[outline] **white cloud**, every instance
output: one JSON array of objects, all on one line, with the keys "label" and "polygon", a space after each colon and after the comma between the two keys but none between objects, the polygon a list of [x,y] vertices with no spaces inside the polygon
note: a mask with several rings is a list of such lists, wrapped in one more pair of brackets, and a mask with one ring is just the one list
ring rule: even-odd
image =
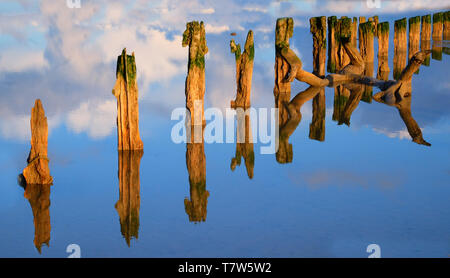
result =
[{"label": "white cloud", "polygon": [[87,132],[90,137],[95,138],[99,138],[110,135],[116,125],[117,109],[117,105],[115,100],[107,100],[102,102],[84,102],[76,109],[68,113],[67,120],[67,124],[70,129],[76,133]]},{"label": "white cloud", "polygon": [[[383,134],[389,137],[390,138],[398,138],[402,140],[403,139],[411,139],[411,137],[406,129],[395,131],[390,131],[386,129],[377,128],[373,128],[374,131],[378,133]],[[423,130],[422,128],[421,130]]]},{"label": "white cloud", "polygon": [[215,9],[213,8],[204,8],[206,9],[201,9],[200,12],[202,14],[213,14],[215,13]]},{"label": "white cloud", "polygon": [[31,70],[40,70],[44,69],[48,67],[48,61],[45,59],[43,51],[36,50],[16,49],[8,49],[0,52],[0,72],[19,72]]},{"label": "white cloud", "polygon": [[210,33],[217,34],[225,32],[230,30],[230,29],[228,25],[214,26],[210,24],[206,24],[205,27],[205,31],[206,33]]}]

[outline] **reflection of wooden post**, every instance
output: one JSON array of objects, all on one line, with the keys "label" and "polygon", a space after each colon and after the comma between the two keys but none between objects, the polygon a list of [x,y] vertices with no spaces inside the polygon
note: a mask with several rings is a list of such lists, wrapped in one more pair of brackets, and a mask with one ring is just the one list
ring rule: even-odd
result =
[{"label": "reflection of wooden post", "polygon": [[[323,17],[310,18],[310,31],[313,36],[313,73],[320,77],[325,75],[326,47],[326,18]],[[325,95],[325,88],[321,88],[318,94],[313,98],[313,114],[312,121],[310,125],[309,138],[314,140],[325,141],[325,116],[326,112]],[[352,38],[354,38],[354,32],[352,27]]]},{"label": "reflection of wooden post", "polygon": [[393,71],[394,79],[398,79],[402,71],[406,65],[406,51],[407,47],[406,26],[406,18],[395,21],[394,26],[394,69]]},{"label": "reflection of wooden post", "polygon": [[115,207],[119,215],[120,220],[121,232],[126,241],[128,246],[130,246],[130,241],[133,237],[137,239],[139,230],[140,190],[140,162],[143,155],[143,150],[138,151],[119,151],[118,156],[119,193],[120,191],[119,199],[115,205]]},{"label": "reflection of wooden post", "polygon": [[123,49],[122,53],[117,59],[116,82],[112,92],[117,97],[117,120],[118,142],[118,150],[139,150],[143,149],[143,143],[140,137],[139,128],[138,92],[136,70],[136,66],[134,52],[131,56],[126,54],[126,49]]},{"label": "reflection of wooden post", "polygon": [[[427,50],[431,50],[431,15],[425,15],[421,17],[421,49],[422,51]],[[423,64],[423,65],[428,66],[430,65],[430,57],[427,55]]]},{"label": "reflection of wooden post", "polygon": [[[206,161],[204,149],[204,142],[202,139],[200,143],[186,143],[186,163],[189,176],[190,192],[190,199],[186,198],[184,199],[185,211],[188,215],[191,222],[199,222],[206,221],[207,213],[207,206],[209,193],[206,189]],[[192,130],[189,134],[193,134]]]},{"label": "reflection of wooden post", "polygon": [[48,164],[49,162],[47,150],[48,144],[48,129],[47,118],[43,107],[41,101],[37,99],[34,106],[31,111],[31,118],[30,122],[31,128],[31,149],[27,160],[28,164],[23,172],[23,176],[27,184],[52,184],[53,180],[51,176]]},{"label": "reflection of wooden post", "polygon": [[29,202],[32,209],[34,220],[35,231],[34,244],[40,254],[41,252],[41,247],[45,244],[49,246],[51,228],[50,219],[50,184],[26,184],[24,196]]},{"label": "reflection of wooden post", "polygon": [[332,119],[333,121],[337,121],[339,122],[343,113],[345,107],[350,95],[350,91],[342,85],[339,85],[335,87],[334,98],[333,112]]},{"label": "reflection of wooden post", "polygon": [[361,55],[365,63],[373,63],[374,59],[374,42],[375,28],[375,24],[372,20],[367,22],[359,25],[360,35],[361,33],[359,45]]},{"label": "reflection of wooden post", "polygon": [[[408,52],[408,60],[410,60],[412,56],[418,52],[420,48],[420,16],[415,16],[417,17],[412,17],[408,19],[409,27],[409,33]],[[415,73],[418,74],[418,71]]]},{"label": "reflection of wooden post", "polygon": [[[186,24],[186,29],[183,34],[182,47],[190,46],[189,47],[188,72],[185,85],[186,105],[187,110],[190,112],[191,118],[191,125],[198,125],[206,123],[203,117],[205,86],[205,56],[208,51],[205,35],[205,30],[203,22],[192,21]],[[196,102],[201,104],[199,105],[195,105]],[[196,111],[196,108],[201,111]]]},{"label": "reflection of wooden post", "polygon": [[[364,85],[363,88],[363,92],[361,100],[365,102],[370,103],[372,102],[373,86],[368,85]],[[371,63],[365,63],[364,76],[373,77],[374,69],[374,64],[373,62]]]},{"label": "reflection of wooden post", "polygon": [[242,54],[240,44],[236,44],[232,39],[230,43],[231,52],[235,54],[236,66],[236,76],[237,90],[236,99],[230,103],[232,108],[240,107],[245,108],[250,107],[250,102],[251,88],[253,68],[254,51],[253,33],[251,29],[248,33],[246,41]]},{"label": "reflection of wooden post", "polygon": [[329,45],[328,50],[328,54],[327,71],[331,73],[335,73],[337,72],[336,68],[337,58],[337,51],[336,30],[337,20],[336,16],[332,16],[327,18],[328,24],[328,43]]},{"label": "reflection of wooden post", "polygon": [[383,22],[378,24],[377,30],[378,42],[378,62],[377,79],[384,80],[388,80],[390,70],[388,61],[389,45],[389,22]]},{"label": "reflection of wooden post", "polygon": [[241,159],[243,156],[245,163],[248,177],[251,179],[253,178],[254,168],[254,152],[252,134],[251,129],[250,116],[244,114],[243,110],[237,112],[238,117],[237,118],[236,138],[237,138],[235,157],[232,158],[230,167],[233,172],[237,165],[241,165]]}]

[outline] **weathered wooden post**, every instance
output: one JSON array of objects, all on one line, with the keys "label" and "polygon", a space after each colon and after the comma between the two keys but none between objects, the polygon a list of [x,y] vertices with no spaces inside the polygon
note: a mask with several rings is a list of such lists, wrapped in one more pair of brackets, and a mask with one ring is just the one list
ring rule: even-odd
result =
[{"label": "weathered wooden post", "polygon": [[375,28],[375,24],[373,21],[369,21],[359,25],[359,33],[361,34],[359,43],[360,51],[362,57],[365,63],[373,63],[374,59],[374,42]]},{"label": "weathered wooden post", "polygon": [[182,46],[184,47],[189,46],[188,71],[185,84],[186,106],[187,109],[190,114],[190,125],[204,125],[205,121],[203,116],[204,106],[205,82],[205,56],[208,52],[208,48],[206,43],[204,22],[191,21],[186,24],[186,29],[183,34]]},{"label": "weathered wooden post", "polygon": [[37,99],[34,106],[31,111],[31,118],[30,122],[31,128],[31,149],[27,161],[28,165],[23,171],[23,176],[25,180],[26,184],[52,184],[53,180],[52,176],[50,175],[48,153],[47,149],[48,145],[48,128],[47,117],[45,116],[45,112],[40,99]]},{"label": "weathered wooden post", "polygon": [[[420,16],[415,16],[417,17],[412,17],[408,19],[409,27],[409,32],[408,51],[408,60],[410,60],[413,55],[420,51]],[[418,74],[418,71],[415,73]]]},{"label": "weathered wooden post", "polygon": [[254,46],[253,33],[251,29],[247,35],[247,37],[243,52],[241,54],[241,49],[240,44],[236,44],[234,40],[230,40],[230,46],[231,52],[235,54],[236,66],[236,76],[237,92],[235,100],[231,101],[231,107],[234,108],[240,107],[244,108],[250,107],[250,103],[251,89],[253,68],[254,52]]},{"label": "weathered wooden post", "polygon": [[383,22],[378,24],[377,28],[378,46],[378,62],[377,79],[388,80],[390,70],[388,61],[389,45],[389,22]]},{"label": "weathered wooden post", "polygon": [[[281,53],[282,49],[289,46],[289,41],[293,34],[294,23],[292,18],[288,17],[277,19],[275,34],[275,47],[276,51],[275,60],[275,84],[274,89],[275,107],[279,109],[279,114],[278,119],[280,128],[288,121],[289,117],[288,111],[285,107],[285,103],[289,103],[291,95],[291,82],[286,82],[285,78],[290,69],[289,63],[284,59]],[[286,146],[280,143],[276,156],[278,162],[285,163],[292,161],[292,145]]]},{"label": "weathered wooden post", "polygon": [[[443,40],[448,41],[450,40],[450,11],[446,11],[448,12],[445,12],[443,17],[444,25],[443,36]],[[450,47],[446,46],[445,46],[443,50],[444,53],[448,55],[449,53],[450,55]]]},{"label": "weathered wooden post", "polygon": [[336,36],[337,46],[338,47],[337,52],[338,56],[337,57],[337,68],[336,68],[338,71],[345,67],[350,61],[350,59],[345,49],[344,48],[343,44],[348,41],[351,41],[352,31],[352,22],[351,18],[343,17],[337,21],[336,33],[337,37]]},{"label": "weathered wooden post", "polygon": [[406,18],[395,20],[394,27],[394,69],[393,71],[394,79],[398,79],[402,71],[406,65],[406,51],[407,47],[406,24]]},{"label": "weathered wooden post", "polygon": [[327,71],[330,73],[336,73],[337,71],[337,49],[336,32],[337,18],[336,16],[332,16],[327,18],[328,24],[328,54]]},{"label": "weathered wooden post", "polygon": [[117,99],[117,121],[118,143],[118,150],[143,150],[143,143],[140,137],[139,126],[138,90],[135,57],[133,51],[132,55],[127,55],[126,49],[123,49],[122,53],[117,59],[116,82],[112,92]]},{"label": "weathered wooden post", "polygon": [[[326,51],[326,36],[327,32],[326,21],[326,16],[314,17],[310,19],[310,31],[313,37],[313,73],[318,76],[321,77],[325,75]],[[313,99],[313,114],[312,121],[310,125],[309,138],[320,141],[325,141],[325,116],[326,112],[325,93],[325,88],[321,88],[318,94]]]},{"label": "weathered wooden post", "polygon": [[[421,17],[421,41],[420,48],[421,46],[421,51],[427,50],[431,50],[431,15],[425,15]],[[430,58],[428,54],[423,63],[423,65],[428,66],[430,65]]]},{"label": "weathered wooden post", "polygon": [[442,49],[443,29],[443,19],[444,13],[440,12],[433,14],[433,23],[432,38],[433,42],[432,49],[432,59],[438,60],[441,61],[442,59]]}]

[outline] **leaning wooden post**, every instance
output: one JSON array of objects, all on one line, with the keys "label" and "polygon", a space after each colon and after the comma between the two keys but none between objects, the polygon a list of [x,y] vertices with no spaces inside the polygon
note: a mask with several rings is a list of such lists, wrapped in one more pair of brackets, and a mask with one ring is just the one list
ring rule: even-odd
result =
[{"label": "leaning wooden post", "polygon": [[406,24],[406,18],[395,21],[394,26],[394,69],[393,71],[394,79],[398,79],[403,69],[406,65],[406,51],[407,47]]},{"label": "leaning wooden post", "polygon": [[441,46],[443,35],[443,14],[444,13],[441,12],[433,14],[433,23],[432,38],[433,42],[432,51],[432,59],[438,60],[442,60],[442,46]]},{"label": "leaning wooden post", "polygon": [[[285,103],[289,103],[291,94],[291,82],[286,82],[285,78],[290,68],[289,63],[285,60],[280,52],[284,48],[289,46],[289,41],[293,34],[294,23],[292,18],[288,17],[277,19],[275,34],[275,48],[276,52],[275,59],[275,84],[274,89],[275,107],[279,109],[279,114],[278,119],[280,128],[289,120],[289,113],[285,107]],[[292,145],[287,145],[287,146],[280,144],[276,156],[277,161],[281,163],[287,163],[292,161]]]},{"label": "leaning wooden post", "polygon": [[[410,60],[413,55],[417,53],[420,49],[420,16],[415,16],[417,17],[413,17],[409,18],[408,22],[409,26],[409,32],[408,51],[408,60]],[[418,71],[415,73],[418,74]]]},{"label": "leaning wooden post", "polygon": [[[313,37],[313,73],[319,77],[325,76],[326,48],[326,37],[327,33],[326,22],[326,16],[314,17],[310,19],[310,31]],[[313,98],[313,114],[312,121],[310,125],[309,138],[320,141],[325,141],[325,117],[326,113],[325,92],[325,88],[321,88],[318,94]]]},{"label": "leaning wooden post", "polygon": [[27,160],[28,164],[26,168],[23,170],[23,174],[26,184],[38,184],[43,185],[52,184],[53,180],[51,174],[50,176],[48,153],[47,149],[48,145],[48,128],[47,117],[45,116],[45,112],[40,99],[37,99],[34,106],[31,111],[31,118],[30,122],[31,128],[31,149]]},{"label": "leaning wooden post", "polygon": [[388,80],[390,70],[388,61],[389,45],[389,22],[383,22],[378,24],[377,28],[378,46],[378,56],[377,54],[378,62],[377,79]]},{"label": "leaning wooden post", "polygon": [[[420,45],[421,51],[430,50],[431,50],[431,15],[425,15],[421,17],[421,41]],[[428,66],[430,65],[430,58],[428,54],[423,63],[423,65]]]},{"label": "leaning wooden post", "polygon": [[328,54],[327,71],[330,73],[335,73],[337,72],[336,67],[337,69],[337,49],[336,32],[337,18],[336,16],[332,16],[327,18],[328,24]]},{"label": "leaning wooden post", "polygon": [[237,92],[235,100],[231,100],[231,107],[234,108],[241,107],[245,109],[250,107],[250,102],[251,88],[253,68],[254,52],[254,48],[253,33],[251,29],[247,35],[244,51],[241,54],[241,49],[240,44],[236,44],[234,40],[231,40],[230,43],[231,52],[235,54],[236,66],[236,76]]},{"label": "leaning wooden post", "polygon": [[183,34],[182,46],[184,47],[189,46],[188,67],[188,72],[185,84],[186,107],[190,115],[190,125],[205,125],[204,115],[205,74],[205,56],[208,52],[208,48],[206,43],[204,22],[191,21],[186,24],[186,29]]},{"label": "leaning wooden post", "polygon": [[118,143],[118,150],[143,150],[143,143],[140,137],[139,128],[138,90],[137,82],[136,67],[134,52],[130,55],[127,55],[126,49],[123,49],[122,53],[117,59],[116,82],[112,92],[117,99],[117,121]]}]

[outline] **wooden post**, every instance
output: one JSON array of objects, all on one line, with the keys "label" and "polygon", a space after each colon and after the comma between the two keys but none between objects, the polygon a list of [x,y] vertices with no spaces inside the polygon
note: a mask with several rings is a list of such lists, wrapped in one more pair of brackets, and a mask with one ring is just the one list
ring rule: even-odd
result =
[{"label": "wooden post", "polygon": [[186,107],[190,114],[190,125],[204,125],[205,121],[203,116],[205,87],[205,56],[208,51],[205,35],[205,30],[203,22],[192,21],[186,24],[186,29],[183,34],[182,47],[190,46],[189,47],[188,72],[185,85]]},{"label": "wooden post", "polygon": [[234,40],[231,40],[230,43],[231,52],[235,54],[236,66],[236,76],[237,92],[235,100],[231,101],[231,108],[241,107],[245,109],[245,108],[250,107],[251,86],[252,80],[253,67],[254,55],[254,50],[253,33],[251,29],[247,35],[247,37],[243,52],[241,54],[241,49],[240,44],[236,44]]},{"label": "wooden post", "polygon": [[140,137],[139,128],[138,88],[137,83],[136,66],[134,52],[130,55],[127,56],[126,49],[123,49],[122,54],[119,56],[117,61],[116,82],[112,92],[117,99],[117,121],[118,143],[118,150],[143,150],[143,143]]},{"label": "wooden post", "polygon": [[[431,50],[431,15],[425,15],[421,17],[421,41],[420,45],[421,51],[427,50]],[[430,65],[430,59],[429,55],[428,55],[423,63],[423,65],[428,66]]]},{"label": "wooden post", "polygon": [[395,21],[394,26],[394,69],[393,71],[394,79],[398,79],[403,69],[406,65],[406,59],[407,61],[406,52],[407,47],[406,26],[406,18]]}]

